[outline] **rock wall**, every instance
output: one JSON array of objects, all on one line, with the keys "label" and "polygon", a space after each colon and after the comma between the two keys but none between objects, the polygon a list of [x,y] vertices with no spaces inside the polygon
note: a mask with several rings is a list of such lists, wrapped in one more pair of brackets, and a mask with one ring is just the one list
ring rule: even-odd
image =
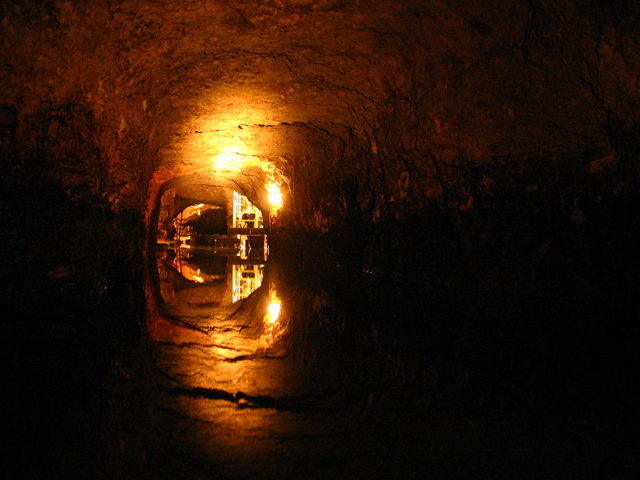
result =
[{"label": "rock wall", "polygon": [[[268,1],[252,2],[24,1],[5,2],[1,11],[3,79],[0,90],[16,155],[8,155],[26,172],[41,172],[72,203],[94,199],[114,214],[146,211],[148,224],[164,184],[175,179],[207,176],[246,185],[242,173],[223,175],[210,166],[215,156],[230,151],[242,158],[273,165],[284,173],[289,195],[279,224],[326,232],[351,227],[373,239],[364,255],[372,261],[392,254],[411,234],[393,234],[417,223],[437,232],[444,217],[453,241],[475,258],[510,236],[529,237],[528,232],[585,225],[616,210],[618,203],[629,202],[637,181],[640,81],[638,6],[636,2],[518,0],[481,2],[457,1]],[[541,235],[522,248],[545,252],[549,241]]]},{"label": "rock wall", "polygon": [[[572,475],[583,477],[606,471],[609,477],[631,464],[626,433],[634,406],[628,392],[637,343],[638,274],[640,117],[640,3],[632,0],[5,0],[0,3],[0,214],[4,242],[0,251],[0,302],[7,341],[8,398],[19,426],[12,437],[17,452],[10,454],[25,476],[93,478],[102,462],[101,478],[209,478],[217,472],[198,462],[176,433],[217,418],[152,409],[154,399],[175,398],[197,407],[205,398],[189,398],[186,391],[157,392],[158,358],[168,365],[189,350],[164,344],[165,357],[151,354],[151,342],[177,338],[205,360],[197,367],[211,380],[211,363],[197,345],[210,337],[167,321],[146,329],[141,318],[141,263],[145,234],[152,240],[158,217],[166,223],[182,202],[214,200],[219,189],[237,188],[266,210],[265,179],[279,174],[286,198],[270,239],[283,271],[283,306],[289,304],[304,358],[282,357],[315,390],[312,374],[334,375],[363,416],[336,415],[377,431],[379,444],[356,462],[364,469],[329,473],[391,478],[412,476],[428,450],[436,479],[490,471],[499,477]],[[369,449],[358,435],[351,444],[332,437],[344,463],[312,447],[296,455],[314,440],[294,431],[285,444],[274,434],[274,449],[294,457],[305,477],[347,467],[350,445]],[[168,303],[218,300],[217,289],[180,294],[161,273],[159,292]],[[277,407],[288,414],[296,402],[271,402],[262,392],[237,397],[231,389],[221,405]],[[214,457],[222,451],[211,440],[232,439],[224,428],[200,436]],[[382,407],[382,424],[359,421]],[[266,459],[273,472],[288,465]],[[259,419],[259,411],[246,408],[247,418]],[[294,381],[282,375],[287,396]]]}]

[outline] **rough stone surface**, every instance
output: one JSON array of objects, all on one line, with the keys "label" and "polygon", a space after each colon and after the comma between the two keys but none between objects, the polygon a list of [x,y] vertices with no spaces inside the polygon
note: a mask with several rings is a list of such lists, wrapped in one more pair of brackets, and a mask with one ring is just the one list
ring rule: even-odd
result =
[{"label": "rough stone surface", "polygon": [[59,154],[71,148],[88,163],[91,155],[76,148],[81,143],[97,153],[91,167],[70,177],[68,182],[96,182],[94,168],[106,169],[100,192],[116,207],[122,202],[140,208],[155,168],[159,182],[181,175],[183,171],[206,171],[212,155],[226,142],[237,142],[234,148],[273,159],[290,176],[310,168],[301,178],[293,178],[292,206],[307,197],[305,186],[327,181],[313,192],[314,206],[303,209],[310,219],[321,204],[327,209],[346,179],[356,177],[359,205],[375,218],[385,205],[410,197],[437,197],[452,189],[450,203],[464,208],[479,186],[459,173],[478,164],[504,162],[580,163],[581,170],[617,169],[637,154],[638,106],[638,15],[636,2],[590,2],[511,1],[506,2],[243,2],[241,6],[224,2],[9,2],[2,8],[3,100],[18,107],[21,144],[33,144],[35,135],[46,135]]},{"label": "rough stone surface", "polygon": [[[330,308],[328,295],[307,284],[289,301],[296,313],[315,305],[310,326],[293,337],[308,350],[291,360],[258,359],[248,370],[280,365],[259,385],[250,385],[250,376],[234,379],[249,395],[232,401],[255,402],[277,380],[280,395],[293,397],[310,386],[295,383],[302,377],[340,385],[355,398],[348,408],[384,408],[387,403],[370,400],[389,391],[360,377],[354,365],[394,387],[406,386],[407,414],[378,416],[397,441],[378,474],[409,476],[409,459],[421,458],[420,445],[427,444],[441,464],[432,467],[435,477],[462,475],[455,465],[493,461],[494,478],[590,472],[591,462],[573,471],[566,465],[593,457],[607,474],[623,455],[609,446],[622,422],[609,400],[599,400],[608,421],[595,421],[585,397],[607,390],[619,393],[624,382],[591,380],[586,370],[624,380],[629,351],[638,330],[623,309],[636,306],[640,267],[635,259],[640,228],[640,4],[633,0],[184,0],[8,0],[0,3],[0,210],[3,229],[1,304],[13,316],[10,325],[18,341],[10,365],[23,366],[41,387],[23,393],[31,410],[47,392],[69,389],[77,417],[63,414],[66,398],[62,393],[38,422],[86,440],[95,424],[82,426],[82,412],[105,412],[110,444],[104,476],[143,478],[159,473],[141,466],[150,454],[145,443],[181,405],[146,405],[145,396],[187,404],[192,414],[170,420],[212,456],[216,445],[187,434],[198,420],[215,426],[216,439],[225,434],[198,396],[158,394],[155,375],[186,379],[179,388],[218,385],[228,364],[198,350],[220,334],[203,318],[197,328],[174,320],[141,325],[143,340],[127,330],[123,303],[141,301],[132,279],[140,280],[144,239],[153,240],[156,228],[191,201],[220,202],[222,189],[238,189],[266,211],[265,179],[277,174],[285,192],[285,205],[273,224],[273,247],[312,277],[317,267],[348,273],[374,292],[395,292],[397,312],[385,311],[406,330],[388,327],[389,341],[378,341],[384,318],[351,325],[372,310]],[[170,472],[193,467],[192,478],[207,478],[192,458],[163,456],[168,446],[159,441],[153,457]],[[555,419],[574,410],[577,427],[559,426],[548,443],[535,418]],[[75,368],[74,347],[96,361],[57,387],[49,377]],[[510,320],[539,321],[556,307],[562,333],[556,341],[550,325],[513,327]],[[407,305],[431,312],[439,295],[454,306],[438,311],[426,328]],[[196,294],[165,287],[164,294],[182,314]],[[63,470],[83,453],[70,455],[59,442],[46,457]],[[226,345],[260,336],[247,319],[223,325],[241,332]],[[176,336],[189,345],[194,371],[179,370],[185,350],[169,343]],[[331,338],[340,338],[352,353],[328,362]],[[537,448],[568,470],[549,472],[536,463]],[[518,415],[562,404],[558,416],[525,415],[528,425]],[[107,375],[113,399],[101,404],[99,380]],[[424,413],[435,433],[427,436],[412,421]],[[501,388],[509,394],[503,405],[510,416],[493,424],[487,417],[501,414]],[[520,464],[503,467],[495,456],[507,450]],[[436,395],[437,415],[415,399]],[[262,417],[247,410],[249,437]],[[362,294],[360,303],[386,306],[373,294]],[[106,327],[96,312],[105,307],[114,326]],[[251,451],[225,451],[245,459],[261,448]],[[220,292],[212,287],[201,294],[214,300]],[[581,321],[591,310],[600,317],[591,323]],[[542,393],[548,380],[554,386],[549,398]],[[458,457],[446,456],[461,440]],[[231,407],[223,397],[217,415]],[[337,424],[361,418],[347,413]],[[538,388],[531,394],[521,374]],[[454,303],[474,297],[467,309]],[[578,355],[562,354],[566,342]],[[547,378],[544,361],[558,377]],[[489,325],[486,335],[473,320]],[[130,425],[148,428],[139,436]],[[522,343],[532,355],[515,351]],[[41,443],[56,444],[53,433]],[[410,356],[430,348],[437,353]]]}]

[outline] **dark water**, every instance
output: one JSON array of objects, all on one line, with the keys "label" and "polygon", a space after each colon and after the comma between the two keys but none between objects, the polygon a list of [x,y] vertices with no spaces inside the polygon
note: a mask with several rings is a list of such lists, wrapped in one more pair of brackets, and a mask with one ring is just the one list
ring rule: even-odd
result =
[{"label": "dark water", "polygon": [[[105,478],[421,478],[631,478],[637,440],[630,438],[632,366],[637,328],[630,297],[540,298],[474,291],[440,283],[417,262],[411,274],[391,279],[372,270],[315,255],[313,250],[304,253],[301,261],[258,257],[248,260],[210,255],[205,251],[192,252],[182,258],[169,251],[157,251],[147,278],[143,337],[137,347],[114,357],[108,389],[109,402],[104,421],[104,458],[99,476]],[[240,277],[249,285],[238,299]]]}]

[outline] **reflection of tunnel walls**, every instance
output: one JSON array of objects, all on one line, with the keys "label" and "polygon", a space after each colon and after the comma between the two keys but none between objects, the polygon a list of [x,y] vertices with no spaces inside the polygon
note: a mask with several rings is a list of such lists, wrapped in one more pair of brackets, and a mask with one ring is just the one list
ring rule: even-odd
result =
[{"label": "reflection of tunnel walls", "polygon": [[[195,336],[186,329],[154,329],[159,344],[155,356],[165,390],[157,399],[159,425],[171,425],[163,444],[175,446],[175,451],[185,451],[202,456],[204,462],[210,461],[223,471],[228,468],[230,478],[239,477],[238,469],[256,478],[288,478],[287,473],[298,470],[306,472],[290,478],[316,478],[309,472],[321,465],[334,463],[336,458],[349,458],[349,462],[375,446],[371,433],[379,427],[381,412],[393,413],[393,399],[406,380],[398,370],[403,364],[402,352],[380,347],[386,343],[375,328],[346,328],[336,318],[341,318],[341,312],[332,305],[325,313],[331,319],[321,323],[318,313],[323,303],[327,308],[328,295],[321,301],[312,294],[282,287],[292,301],[282,303],[282,313],[277,332],[268,333],[264,323],[270,296],[264,288],[248,299],[238,314],[225,317],[215,308],[210,309],[209,320],[196,324],[205,335]],[[283,448],[290,456],[286,462],[272,460],[281,458]],[[347,343],[359,347],[342,350],[335,346]],[[193,318],[186,312],[181,318],[194,326]],[[343,478],[323,471],[321,478]]]},{"label": "reflection of tunnel walls", "polygon": [[[177,260],[169,258],[165,252],[157,261],[158,284],[159,294],[158,300],[162,303],[161,308],[167,313],[171,315],[187,314],[215,307],[223,307],[232,305],[232,280],[229,266],[223,265],[225,271],[221,272],[218,267],[214,273],[210,273],[205,264],[201,277],[207,282],[202,284],[187,279],[176,270]],[[192,269],[200,266],[197,262],[192,262]]]},{"label": "reflection of tunnel walls", "polygon": [[208,312],[213,307],[224,307],[232,304],[231,297],[230,279],[226,277],[221,280],[203,284],[193,284],[175,291],[175,298],[174,303],[166,312],[171,315],[182,315],[187,316],[201,314],[203,310]]},{"label": "reflection of tunnel walls", "polygon": [[[161,252],[157,260],[157,285],[150,287],[156,289],[155,295],[148,296],[147,300],[153,303],[149,311],[157,312],[171,321],[176,321],[198,331],[207,332],[215,339],[217,330],[222,337],[230,332],[219,326],[220,319],[224,319],[233,331],[242,332],[242,337],[251,342],[259,338],[263,327],[262,323],[269,300],[269,289],[265,287],[257,290],[247,298],[234,302],[232,298],[232,277],[230,264],[226,269],[226,275],[219,279],[202,284],[186,280],[175,268],[175,261],[166,256],[166,252]],[[234,342],[235,335],[229,335],[228,342]],[[180,333],[181,329],[172,329],[173,334]]]}]

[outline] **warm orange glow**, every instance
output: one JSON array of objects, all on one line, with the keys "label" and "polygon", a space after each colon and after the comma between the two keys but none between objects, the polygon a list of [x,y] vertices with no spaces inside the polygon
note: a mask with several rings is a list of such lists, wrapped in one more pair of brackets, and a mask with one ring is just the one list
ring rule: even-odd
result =
[{"label": "warm orange glow", "polygon": [[286,326],[280,322],[282,310],[282,306],[280,298],[278,297],[275,289],[271,289],[269,293],[269,301],[263,321],[264,329],[259,341],[263,349],[264,348],[270,348],[284,333]]},{"label": "warm orange glow", "polygon": [[252,167],[256,167],[265,172],[270,172],[274,168],[271,163],[263,159],[256,155],[250,153],[246,153],[245,149],[240,145],[226,145],[213,157],[213,164],[214,170],[218,173],[228,173],[235,174],[239,173],[244,169]]},{"label": "warm orange glow", "polygon": [[279,299],[273,293],[272,300],[267,309],[267,314],[265,317],[265,321],[270,324],[273,324],[277,322],[281,311],[281,304]]},{"label": "warm orange glow", "polygon": [[278,185],[274,183],[266,184],[266,189],[268,193],[268,200],[272,208],[278,210],[282,207],[283,201],[282,194]]},{"label": "warm orange glow", "polygon": [[284,177],[281,171],[270,161],[253,153],[248,152],[244,146],[238,143],[234,144],[230,143],[223,146],[213,158],[212,163],[213,169],[217,174],[226,175],[236,175],[253,168],[259,169],[264,176],[265,186],[267,193],[267,199],[270,206],[270,213],[274,217],[283,205],[283,195],[280,187],[285,181]]},{"label": "warm orange glow", "polygon": [[280,188],[281,182],[275,180],[276,176],[274,172],[270,172],[268,176],[269,181],[265,184],[265,188],[267,191],[267,198],[270,205],[270,213],[272,217],[277,216],[278,212],[282,207],[283,203],[283,196]]},{"label": "warm orange glow", "polygon": [[203,211],[214,210],[218,210],[222,208],[218,206],[212,205],[206,205],[201,203],[196,205],[191,205],[183,209],[181,213],[174,219],[174,226],[177,227],[179,223],[184,226],[186,224],[197,216],[201,215]]},{"label": "warm orange glow", "polygon": [[185,279],[198,283],[205,283],[205,280],[202,276],[201,270],[188,262],[189,261],[183,261],[182,262],[178,255],[174,261],[174,266],[180,273]]},{"label": "warm orange glow", "polygon": [[226,151],[221,153],[215,157],[213,163],[216,170],[225,170],[230,171],[239,170],[242,166],[242,159],[233,152]]},{"label": "warm orange glow", "polygon": [[[285,121],[306,121],[307,117],[280,100],[280,88],[273,92],[255,88],[255,82],[219,82],[219,89],[206,91],[194,106],[193,115],[175,129],[180,133],[162,148],[159,168],[154,177],[155,186],[176,178],[193,176],[200,181],[249,194],[261,211],[238,209],[232,220],[238,228],[261,228],[267,221],[257,213],[277,212],[288,199],[288,182],[281,169],[287,164],[285,157],[276,154],[288,152],[288,140],[275,128],[258,128],[258,124],[276,126]],[[155,314],[150,318],[148,327],[154,341],[186,346],[170,365],[162,359],[159,368],[166,368],[169,375],[179,375],[180,382],[189,387],[201,387],[234,393],[243,392],[255,396],[263,395],[288,396],[297,386],[291,386],[291,371],[297,372],[296,356],[287,354],[287,334],[290,322],[288,304],[275,295],[273,278],[242,308],[236,304],[261,286],[265,267],[233,264],[231,279],[225,279],[226,290],[235,305],[222,304],[210,307],[210,320],[198,320],[198,330],[186,327],[193,320],[188,316],[180,323],[163,318],[152,288],[148,287],[147,299]],[[184,438],[211,452],[212,458],[222,458],[221,465],[229,458],[268,458],[264,448],[263,434],[282,430],[281,417],[276,410],[263,408],[241,408],[225,400],[171,396],[170,411],[184,412],[185,425],[179,429]],[[172,313],[188,315],[194,308],[201,314],[210,297],[207,288],[191,288],[193,294],[185,295],[184,299],[191,299],[202,293],[202,306],[193,306],[181,300],[178,307],[170,306]],[[203,279],[206,285],[211,281],[208,273],[193,271],[187,266],[184,270],[193,282]],[[174,284],[175,276],[167,274],[164,281],[174,297],[181,293]],[[272,197],[266,185],[277,186],[277,193]],[[250,361],[222,361],[246,358]],[[189,356],[192,347],[198,354]]]}]

